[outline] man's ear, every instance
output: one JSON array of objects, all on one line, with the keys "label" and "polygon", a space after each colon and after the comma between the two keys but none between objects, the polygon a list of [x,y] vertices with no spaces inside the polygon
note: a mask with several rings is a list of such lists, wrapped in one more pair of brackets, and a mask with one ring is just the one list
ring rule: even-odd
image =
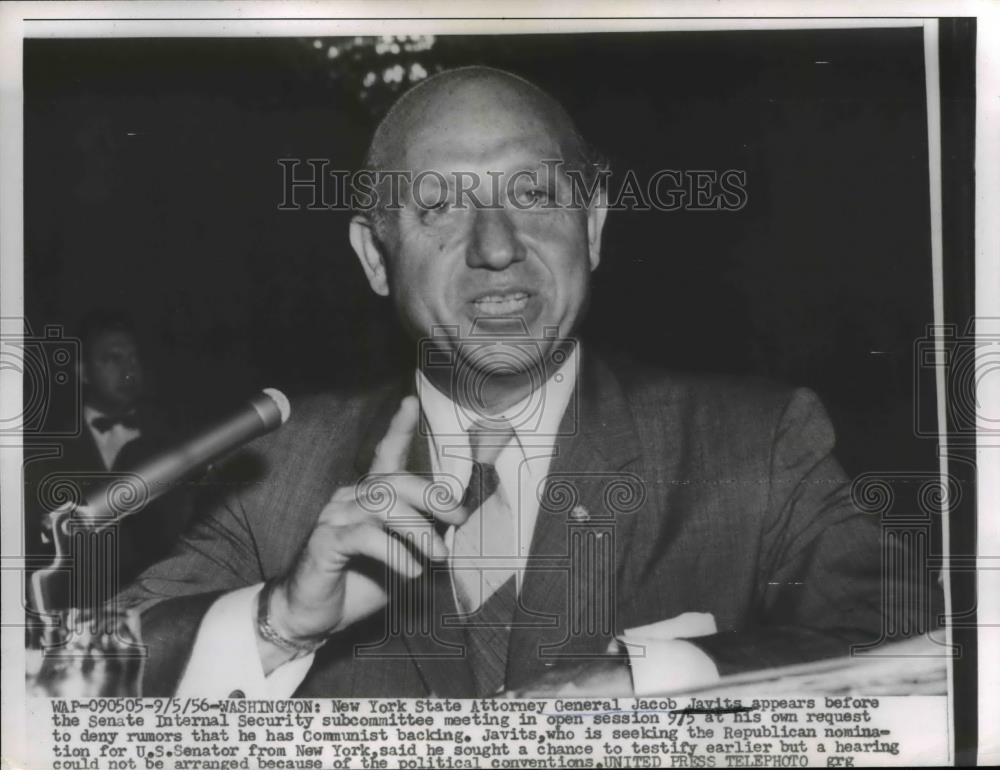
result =
[{"label": "man's ear", "polygon": [[588,232],[588,244],[590,265],[592,271],[596,269],[600,262],[601,238],[608,211],[607,202],[601,197],[594,201],[588,210],[587,220]]},{"label": "man's ear", "polygon": [[351,244],[360,261],[373,292],[381,296],[389,296],[389,288],[384,257],[380,244],[374,235],[372,222],[365,217],[356,214],[350,221],[349,235]]}]

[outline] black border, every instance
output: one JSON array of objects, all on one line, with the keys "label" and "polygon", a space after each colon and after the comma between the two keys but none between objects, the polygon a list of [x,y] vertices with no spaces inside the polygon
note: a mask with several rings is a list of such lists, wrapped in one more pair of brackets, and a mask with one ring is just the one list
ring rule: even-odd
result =
[{"label": "black border", "polygon": [[[941,160],[944,323],[956,326],[956,336],[946,341],[948,360],[956,360],[957,348],[973,345],[975,302],[975,190],[976,18],[951,18],[939,20],[939,59],[941,119]],[[977,514],[975,438],[949,420],[945,424],[949,473],[957,479],[963,494],[949,512],[952,616],[960,615],[958,626],[952,628],[952,642],[961,648],[953,663],[954,763],[959,766],[976,766],[978,753],[978,657],[976,585],[977,571],[964,566],[976,563]],[[969,392],[969,383],[956,383],[950,372],[946,379],[945,396],[949,403]]]}]

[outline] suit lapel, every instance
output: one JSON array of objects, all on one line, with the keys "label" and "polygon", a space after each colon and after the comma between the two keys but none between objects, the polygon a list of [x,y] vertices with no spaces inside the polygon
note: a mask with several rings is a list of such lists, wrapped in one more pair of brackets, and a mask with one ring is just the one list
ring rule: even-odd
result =
[{"label": "suit lapel", "polygon": [[[386,609],[387,626],[385,640],[367,654],[379,654],[379,649],[387,649],[393,635],[402,640],[429,693],[442,697],[472,697],[475,692],[474,681],[466,659],[464,631],[457,621],[458,613],[454,603],[448,564],[425,561],[423,574],[415,580],[403,581],[390,577],[391,606]],[[368,472],[378,443],[384,434],[403,397],[416,394],[412,374],[391,389],[374,411],[370,429],[364,437],[356,459],[356,466],[360,476]],[[406,471],[418,476],[431,477],[432,467],[430,458],[429,431],[421,413],[421,422],[410,448]]]},{"label": "suit lapel", "polygon": [[[447,561],[435,563],[426,560],[424,573],[410,583],[409,589],[414,600],[412,604],[420,608],[413,633],[404,634],[403,639],[430,693],[443,697],[459,698],[475,696],[475,686],[465,649],[466,639],[454,601],[450,571]],[[408,460],[407,471],[431,479],[430,437],[423,430],[414,437]],[[410,603],[403,602],[402,607],[407,607]]]},{"label": "suit lapel", "polygon": [[[530,549],[531,562],[524,577],[510,637],[507,680],[512,689],[533,680],[559,659],[600,656],[617,630],[615,592],[636,515],[646,496],[641,479],[629,469],[642,453],[629,405],[614,375],[595,357],[587,356],[577,390],[579,409],[567,408],[544,489]],[[409,619],[387,615],[388,625],[395,625],[429,692],[442,697],[473,697],[475,684],[464,654],[465,637],[457,620],[447,563],[428,564],[422,577],[398,587],[405,601],[395,603],[400,611],[407,606],[420,608]],[[404,396],[415,392],[412,376],[388,391],[376,407],[355,461],[360,475],[368,471],[377,445]],[[407,471],[419,474],[431,473],[428,432],[423,424],[411,448]]]},{"label": "suit lapel", "polygon": [[640,477],[628,471],[631,464],[640,456],[639,443],[628,404],[617,380],[597,359],[587,358],[578,388],[580,399],[578,430],[572,431],[573,410],[567,410],[544,489],[530,549],[531,562],[525,574],[510,641],[507,676],[509,686],[515,688],[535,679],[559,659],[600,656],[617,630],[615,587],[635,515],[645,496]]}]

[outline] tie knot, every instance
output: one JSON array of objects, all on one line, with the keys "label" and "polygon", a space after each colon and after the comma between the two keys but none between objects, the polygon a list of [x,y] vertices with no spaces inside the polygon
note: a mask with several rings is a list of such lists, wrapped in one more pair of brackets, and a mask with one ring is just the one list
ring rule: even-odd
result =
[{"label": "tie knot", "polygon": [[474,424],[469,431],[470,446],[473,460],[478,463],[489,464],[494,464],[502,450],[510,441],[514,433],[513,427],[506,420],[496,419],[488,422]]}]

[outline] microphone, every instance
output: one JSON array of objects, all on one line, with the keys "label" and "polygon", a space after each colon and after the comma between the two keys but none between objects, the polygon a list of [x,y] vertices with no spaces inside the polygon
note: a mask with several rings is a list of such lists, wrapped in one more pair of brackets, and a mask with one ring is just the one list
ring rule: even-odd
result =
[{"label": "microphone", "polygon": [[167,492],[194,472],[238,447],[283,425],[289,418],[291,409],[287,397],[278,389],[266,388],[249,399],[240,409],[171,449],[149,459],[87,495],[64,520],[101,527],[138,512],[149,503]]},{"label": "microphone", "polygon": [[[41,615],[47,638],[54,638],[54,619],[49,613],[56,608],[73,604],[72,598],[88,587],[92,589],[104,580],[107,566],[101,562],[100,535],[102,529],[136,513],[208,464],[252,440],[276,429],[290,419],[290,405],[285,395],[278,390],[268,388],[254,395],[236,412],[216,422],[193,437],[123,473],[86,495],[79,503],[70,501],[48,514],[55,555],[51,566],[33,572],[30,579],[32,605]],[[91,574],[83,586],[65,586],[59,576],[72,567],[73,552],[82,550],[78,557],[86,564],[100,564],[100,574]],[[81,531],[93,533],[93,538],[80,538]]]}]

